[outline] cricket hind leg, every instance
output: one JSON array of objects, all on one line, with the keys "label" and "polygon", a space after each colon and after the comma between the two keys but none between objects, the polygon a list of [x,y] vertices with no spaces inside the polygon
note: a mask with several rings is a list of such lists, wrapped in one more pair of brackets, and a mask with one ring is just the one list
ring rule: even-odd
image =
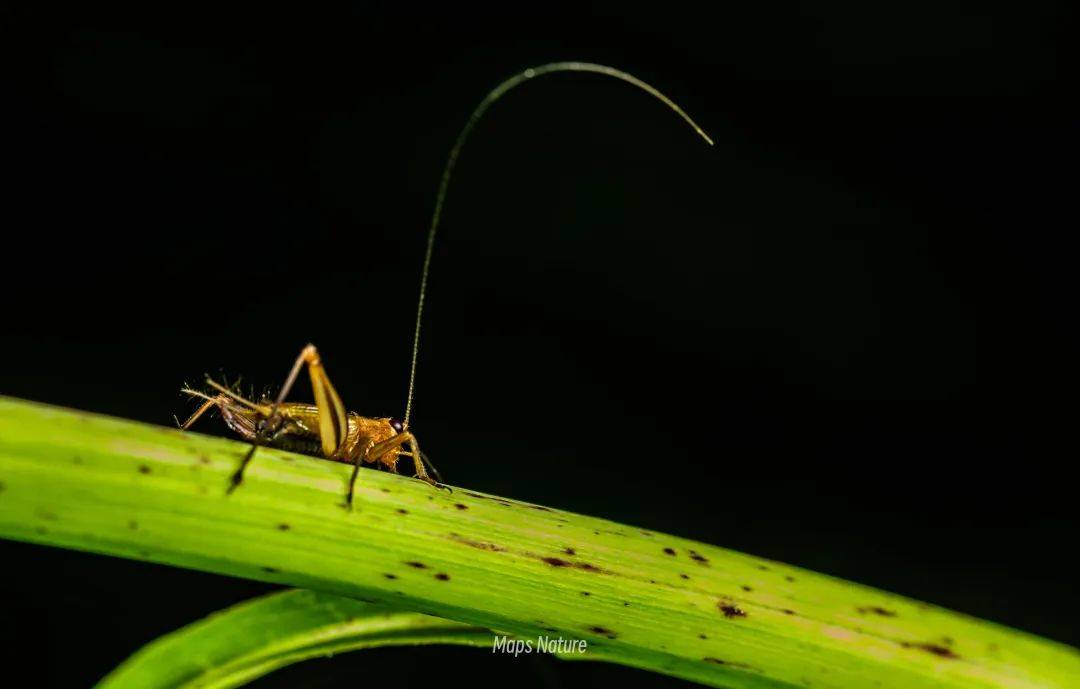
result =
[{"label": "cricket hind leg", "polygon": [[281,427],[284,422],[279,409],[296,381],[302,367],[307,366],[318,410],[320,442],[324,457],[333,458],[344,445],[348,429],[346,411],[343,403],[330,381],[317,350],[314,345],[308,344],[302,350],[294,362],[284,384],[272,405],[269,413],[260,423],[250,448],[231,478],[226,493],[231,494],[242,482],[244,473],[259,446],[266,444]]}]

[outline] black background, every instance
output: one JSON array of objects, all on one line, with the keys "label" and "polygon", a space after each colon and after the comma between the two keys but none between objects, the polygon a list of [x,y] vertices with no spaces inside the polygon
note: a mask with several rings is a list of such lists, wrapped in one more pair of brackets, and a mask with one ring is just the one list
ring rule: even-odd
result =
[{"label": "black background", "polygon": [[[1061,5],[1043,1],[975,11],[937,3],[678,4],[546,3],[521,8],[357,4],[199,12],[188,7],[8,10],[8,87],[17,123],[7,133],[0,393],[163,424],[191,410],[177,389],[209,372],[273,388],[305,341],[316,342],[348,407],[371,416],[401,414],[424,234],[444,156],[474,104],[502,78],[531,65],[570,58],[612,64],[655,84],[686,108],[718,142],[711,150],[657,102],[621,83],[590,75],[545,76],[494,106],[460,160],[435,257],[412,427],[451,483],[662,530],[827,572],[1079,644],[1073,441],[1071,252],[1063,238],[1076,227],[1073,24]],[[34,685],[87,686],[147,640],[268,588],[256,583],[22,544],[1,544],[0,629],[9,668],[45,673]],[[485,651],[390,649],[297,666],[253,686],[327,687],[365,680],[419,686],[468,670],[475,685],[578,686],[595,681],[670,687],[678,681],[613,667],[495,658]],[[215,418],[200,430],[223,432]]]}]

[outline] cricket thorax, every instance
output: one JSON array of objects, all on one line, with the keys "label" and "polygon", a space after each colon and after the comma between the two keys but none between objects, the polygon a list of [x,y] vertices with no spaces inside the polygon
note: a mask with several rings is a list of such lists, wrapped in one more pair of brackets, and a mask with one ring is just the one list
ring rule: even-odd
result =
[{"label": "cricket thorax", "polygon": [[394,428],[392,419],[364,417],[351,412],[347,415],[348,425],[348,433],[343,448],[342,456],[337,460],[352,463],[357,454],[367,462],[377,462],[384,468],[396,473],[397,460],[401,453],[400,449],[395,449],[376,457],[368,457],[368,450],[373,447],[397,435],[398,431]]}]

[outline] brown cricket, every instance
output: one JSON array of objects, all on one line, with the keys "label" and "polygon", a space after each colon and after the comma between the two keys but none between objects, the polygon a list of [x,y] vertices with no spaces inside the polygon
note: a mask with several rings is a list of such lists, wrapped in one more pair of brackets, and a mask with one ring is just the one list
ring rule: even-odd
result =
[{"label": "brown cricket", "polygon": [[[416,438],[409,430],[420,337],[421,321],[434,242],[451,176],[466,139],[487,109],[511,89],[535,77],[560,72],[588,72],[614,78],[633,85],[659,100],[681,118],[711,146],[713,141],[682,109],[657,89],[631,75],[607,66],[578,62],[558,62],[527,69],[502,82],[481,101],[459,134],[444,167],[428,233],[420,283],[405,411],[402,421],[387,417],[367,417],[347,411],[330,381],[316,348],[309,344],[301,351],[276,399],[248,400],[227,387],[208,379],[209,391],[200,391],[186,386],[181,391],[203,402],[181,427],[186,430],[209,409],[216,407],[230,429],[253,444],[232,476],[227,492],[231,492],[241,484],[244,472],[259,445],[295,451],[330,460],[352,464],[353,468],[346,495],[346,505],[351,508],[359,467],[366,464],[397,474],[400,457],[411,458],[416,478],[442,488],[438,472],[420,449]],[[314,405],[284,401],[306,364],[315,397]]]},{"label": "brown cricket", "polygon": [[[361,464],[373,464],[395,474],[399,457],[406,456],[413,458],[416,477],[432,485],[438,485],[439,473],[419,449],[415,436],[405,429],[403,422],[393,418],[369,418],[346,410],[338,394],[331,383],[315,346],[309,344],[300,352],[276,400],[253,401],[208,378],[207,383],[217,394],[212,394],[185,387],[181,392],[203,399],[202,403],[181,427],[187,430],[208,408],[217,407],[229,429],[253,444],[231,479],[228,493],[241,483],[244,471],[258,446],[262,445],[307,454],[350,464],[354,466],[346,497],[346,505],[351,506],[357,473]],[[304,365],[308,368],[316,404],[284,402]]]}]

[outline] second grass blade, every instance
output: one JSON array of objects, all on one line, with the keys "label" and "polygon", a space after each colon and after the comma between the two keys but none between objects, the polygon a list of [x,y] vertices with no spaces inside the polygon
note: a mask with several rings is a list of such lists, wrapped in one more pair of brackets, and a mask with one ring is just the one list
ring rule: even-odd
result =
[{"label": "second grass blade", "polygon": [[123,663],[98,684],[96,689],[232,689],[286,665],[348,651],[391,645],[451,644],[490,647],[493,635],[488,630],[442,619],[312,591],[289,590],[242,603],[153,641]]}]

